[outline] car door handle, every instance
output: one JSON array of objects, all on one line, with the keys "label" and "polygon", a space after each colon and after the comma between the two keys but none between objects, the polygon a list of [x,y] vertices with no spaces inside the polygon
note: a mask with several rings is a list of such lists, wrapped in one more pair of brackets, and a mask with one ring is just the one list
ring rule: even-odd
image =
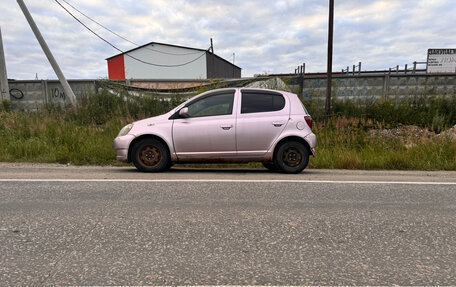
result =
[{"label": "car door handle", "polygon": [[221,125],[220,127],[224,130],[229,130],[234,126],[232,125]]},{"label": "car door handle", "polygon": [[272,125],[275,127],[280,127],[286,123],[282,122],[272,122]]}]

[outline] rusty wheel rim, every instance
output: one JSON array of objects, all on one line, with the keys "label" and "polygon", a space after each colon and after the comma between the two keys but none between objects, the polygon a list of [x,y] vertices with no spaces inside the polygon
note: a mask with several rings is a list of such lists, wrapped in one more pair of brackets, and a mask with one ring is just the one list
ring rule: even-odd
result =
[{"label": "rusty wheel rim", "polygon": [[156,146],[150,145],[146,145],[141,148],[138,155],[139,156],[139,160],[145,167],[152,168],[156,167],[160,162],[162,157],[161,151]]},{"label": "rusty wheel rim", "polygon": [[302,153],[297,149],[293,147],[289,147],[291,148],[288,148],[284,151],[282,159],[285,164],[286,165],[290,167],[295,167],[299,165],[302,161]]}]

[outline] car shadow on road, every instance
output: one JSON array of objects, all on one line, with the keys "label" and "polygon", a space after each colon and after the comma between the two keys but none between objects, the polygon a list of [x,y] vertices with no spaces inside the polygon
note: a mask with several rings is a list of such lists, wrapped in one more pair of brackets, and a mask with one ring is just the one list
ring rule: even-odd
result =
[{"label": "car shadow on road", "polygon": [[223,168],[201,167],[194,167],[190,168],[186,167],[173,167],[168,171],[166,172],[173,173],[196,173],[194,172],[201,173],[218,173],[222,172],[227,173],[247,173],[251,174],[258,173],[262,174],[269,173],[278,173],[276,172],[265,169],[257,168],[233,168],[227,167]]},{"label": "car shadow on road", "polygon": [[[179,174],[192,173],[221,173],[219,172],[228,173],[247,173],[251,174],[258,173],[262,174],[273,173],[278,173],[276,172],[265,169],[257,168],[223,168],[201,167],[173,167],[168,170],[158,173],[161,174],[174,174],[181,173]],[[115,172],[122,173],[142,173],[142,172],[133,167],[131,168],[126,168],[115,170]],[[154,173],[149,173],[152,174]]]},{"label": "car shadow on road", "polygon": [[[265,168],[245,167],[240,167],[236,166],[230,167],[220,167],[194,166],[190,167],[186,166],[181,166],[177,165],[169,169],[169,170],[157,173],[156,174],[186,174],[201,173],[205,174],[216,173],[244,174],[263,174],[261,175],[269,174],[273,175],[274,174],[285,174],[278,171],[272,171]],[[134,167],[129,168],[124,168],[116,170],[116,172],[121,173],[129,173],[148,174],[139,171]],[[317,170],[305,169],[301,174],[317,174],[320,172]],[[154,174],[154,173],[148,173],[150,174]]]}]

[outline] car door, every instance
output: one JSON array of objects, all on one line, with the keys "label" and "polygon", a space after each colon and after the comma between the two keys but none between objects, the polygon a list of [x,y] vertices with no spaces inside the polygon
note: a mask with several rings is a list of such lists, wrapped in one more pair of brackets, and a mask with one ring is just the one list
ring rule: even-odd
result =
[{"label": "car door", "polygon": [[229,90],[225,91],[220,91],[214,94],[206,95],[191,102],[184,107],[188,108],[187,114],[183,117],[174,119],[173,126],[173,139],[175,151],[179,160],[192,159],[206,159],[235,156],[236,152],[236,133],[234,109],[234,104],[235,90]]},{"label": "car door", "polygon": [[242,90],[241,101],[236,125],[237,133],[237,148],[239,156],[257,156],[265,154],[284,129],[289,119],[289,102],[285,96],[279,93],[269,91],[253,90]]}]

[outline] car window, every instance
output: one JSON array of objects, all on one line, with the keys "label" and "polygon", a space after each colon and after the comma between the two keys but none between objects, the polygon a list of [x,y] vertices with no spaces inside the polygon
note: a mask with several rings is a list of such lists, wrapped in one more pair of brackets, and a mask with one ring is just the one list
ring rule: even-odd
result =
[{"label": "car window", "polygon": [[208,116],[227,115],[232,114],[234,97],[234,92],[229,92],[208,96],[194,102],[188,105],[188,115],[191,117],[203,117]]},{"label": "car window", "polygon": [[257,92],[243,92],[242,95],[241,113],[254,113],[265,112],[278,111],[283,109],[285,105],[285,100],[283,96],[278,94],[265,93]]}]

